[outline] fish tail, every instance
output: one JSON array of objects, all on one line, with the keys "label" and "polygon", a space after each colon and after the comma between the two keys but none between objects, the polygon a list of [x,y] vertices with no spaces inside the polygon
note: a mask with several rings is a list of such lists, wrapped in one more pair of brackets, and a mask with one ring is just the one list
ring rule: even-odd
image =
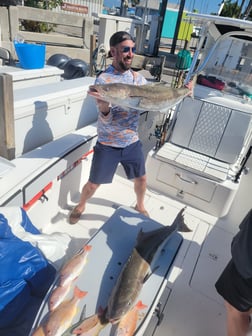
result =
[{"label": "fish tail", "polygon": [[99,317],[104,315],[105,311],[106,313],[107,308],[104,309],[102,306],[99,306],[98,309],[98,315]]},{"label": "fish tail", "polygon": [[182,208],[176,217],[174,221],[174,224],[177,225],[177,230],[180,232],[190,232],[192,231],[186,224],[184,220],[184,215],[186,208],[185,206],[184,208]]},{"label": "fish tail", "polygon": [[108,322],[108,319],[106,318],[107,306],[105,309],[100,306],[99,305],[98,312],[98,316],[102,325],[105,324],[109,323]]},{"label": "fish tail", "polygon": [[186,208],[187,207],[185,207],[181,209],[178,213],[171,226],[174,230],[181,231],[182,226],[183,228],[184,220],[184,212]]},{"label": "fish tail", "polygon": [[147,305],[143,304],[141,300],[137,302],[136,307],[139,311],[140,310],[147,308]]},{"label": "fish tail", "polygon": [[45,336],[46,335],[44,330],[43,326],[39,326],[32,335],[33,336]]},{"label": "fish tail", "polygon": [[75,286],[74,291],[74,297],[81,299],[81,298],[85,297],[88,293],[87,291],[83,291],[78,288],[79,287]]},{"label": "fish tail", "polygon": [[86,245],[82,248],[87,252],[90,251],[92,248],[92,246],[90,245]]}]

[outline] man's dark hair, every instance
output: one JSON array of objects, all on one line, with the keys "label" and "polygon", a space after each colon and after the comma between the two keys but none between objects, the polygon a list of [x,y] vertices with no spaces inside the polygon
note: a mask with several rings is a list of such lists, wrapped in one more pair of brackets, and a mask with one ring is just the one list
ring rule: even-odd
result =
[{"label": "man's dark hair", "polygon": [[124,31],[119,31],[115,33],[111,36],[109,43],[111,48],[122,42],[127,40],[131,40],[131,41],[135,42],[134,38],[128,33]]}]

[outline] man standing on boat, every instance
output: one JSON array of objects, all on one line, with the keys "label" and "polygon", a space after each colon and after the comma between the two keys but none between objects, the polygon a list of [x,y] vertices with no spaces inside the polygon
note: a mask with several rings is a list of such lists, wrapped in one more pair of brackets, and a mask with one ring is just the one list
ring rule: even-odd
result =
[{"label": "man standing on boat", "polygon": [[[135,209],[144,215],[149,216],[144,205],[144,200],[146,189],[146,183],[145,162],[141,143],[138,136],[138,131],[139,111],[130,109],[128,110],[119,106],[111,106],[106,102],[97,99],[98,110],[99,109],[97,129],[98,137],[94,150],[93,159],[88,182],[83,186],[80,200],[77,206],[71,211],[69,220],[70,224],[74,224],[78,222],[82,213],[84,212],[87,200],[92,197],[99,186],[106,183],[111,183],[119,163],[123,166],[128,179],[134,179],[134,188],[136,195],[136,204]],[[135,43],[133,37],[128,33],[124,31],[119,31],[112,35],[110,39],[110,48],[109,55],[113,58],[112,65],[109,65],[107,69],[97,77],[96,84],[119,83],[142,85],[147,83],[146,79],[139,73],[132,70],[131,67],[135,51]]]},{"label": "man standing on boat", "polygon": [[232,258],[222,273],[215,285],[218,292],[224,299],[227,313],[227,336],[244,336],[248,334],[250,323],[250,316],[252,313],[252,245],[251,241],[252,237],[252,208],[245,217],[239,227],[239,231],[232,240],[231,249]]}]

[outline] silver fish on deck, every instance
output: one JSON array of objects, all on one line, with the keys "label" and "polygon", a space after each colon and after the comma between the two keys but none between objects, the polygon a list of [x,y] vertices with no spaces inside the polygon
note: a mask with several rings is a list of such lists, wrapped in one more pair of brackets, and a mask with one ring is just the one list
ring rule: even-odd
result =
[{"label": "silver fish on deck", "polygon": [[192,90],[186,87],[176,88],[171,88],[170,85],[164,83],[142,85],[138,86],[129,84],[117,83],[110,83],[108,84],[103,84],[91,85],[89,88],[88,94],[98,99],[108,102],[112,104],[126,107],[143,111],[167,111],[167,110],[181,101],[187,96],[192,94]]},{"label": "silver fish on deck", "polygon": [[62,303],[70,291],[72,284],[70,281],[67,285],[63,286],[57,286],[52,292],[48,303],[49,307],[49,310],[52,311],[56,309],[56,307],[60,306],[61,301]]},{"label": "silver fish on deck", "polygon": [[65,263],[60,271],[60,279],[59,286],[63,287],[69,285],[73,280],[77,279],[87,261],[87,256],[90,251],[91,251],[92,247],[93,246],[87,245],[85,245],[82,249],[69,260]]},{"label": "silver fish on deck", "polygon": [[137,237],[137,242],[131,253],[118,278],[109,298],[106,314],[106,319],[113,324],[118,323],[124,315],[130,311],[134,305],[146,280],[148,279],[151,273],[150,267],[155,255],[159,248],[169,237],[174,231],[178,231],[184,224],[184,216],[183,218],[184,207],[178,214],[171,226],[165,226],[155,230],[147,232],[140,231]]},{"label": "silver fish on deck", "polygon": [[80,300],[87,295],[87,292],[81,290],[76,286],[74,289],[74,293],[72,298],[63,302],[52,312],[50,312],[46,319],[42,323],[35,331],[32,336],[60,336],[68,329],[71,324],[77,312],[77,307]]}]

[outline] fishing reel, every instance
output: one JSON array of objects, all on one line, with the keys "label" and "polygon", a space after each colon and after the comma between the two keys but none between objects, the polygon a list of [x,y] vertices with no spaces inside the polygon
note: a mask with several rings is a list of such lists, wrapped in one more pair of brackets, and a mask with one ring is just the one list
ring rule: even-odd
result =
[{"label": "fishing reel", "polygon": [[155,136],[157,140],[155,146],[155,150],[159,149],[160,148],[162,144],[161,145],[161,141],[163,137],[163,124],[156,124],[155,127],[154,133],[150,133],[149,138],[149,139],[153,136]]},{"label": "fishing reel", "polygon": [[161,79],[162,69],[161,65],[154,65],[150,67],[149,71],[151,75],[155,78],[155,80],[160,82]]},{"label": "fishing reel", "polygon": [[162,143],[161,142],[163,135],[163,125],[158,125],[158,123],[155,127],[155,129],[154,134],[157,139],[155,149],[156,150],[161,147]]},{"label": "fishing reel", "polygon": [[154,77],[156,81],[160,82],[165,61],[165,56],[161,56],[159,57],[148,57],[144,65],[144,68],[149,71],[150,74]]},{"label": "fishing reel", "polygon": [[158,125],[158,123],[155,127],[154,136],[158,139],[160,139],[162,135],[162,125]]},{"label": "fishing reel", "polygon": [[153,136],[154,136],[158,139],[160,139],[162,135],[162,124],[156,124],[155,127],[154,133],[150,133],[149,138],[149,139]]},{"label": "fishing reel", "polygon": [[162,122],[163,123],[157,123],[155,126],[155,128],[154,133],[150,133],[149,138],[149,139],[153,136],[155,136],[157,140],[156,142],[155,149],[156,150],[158,150],[164,143],[167,137],[168,131],[170,125],[171,115],[171,111],[169,111],[167,115],[164,115]]}]

